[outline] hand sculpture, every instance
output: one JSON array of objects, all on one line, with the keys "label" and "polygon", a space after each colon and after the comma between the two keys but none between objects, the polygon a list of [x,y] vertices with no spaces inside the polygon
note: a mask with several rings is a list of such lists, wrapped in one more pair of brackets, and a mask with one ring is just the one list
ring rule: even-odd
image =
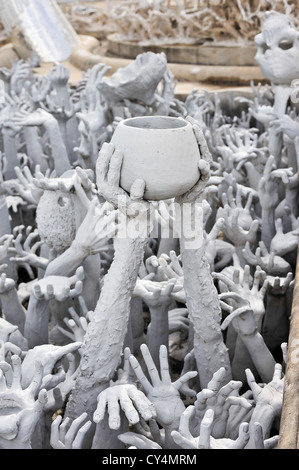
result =
[{"label": "hand sculpture", "polygon": [[87,416],[87,413],[83,413],[83,414],[71,422],[72,421],[68,418],[63,419],[61,415],[58,415],[53,421],[51,427],[51,433],[50,444],[53,449],[82,449],[83,444],[85,435],[92,425],[91,421],[84,422]]},{"label": "hand sculpture", "polygon": [[[26,233],[27,237],[22,248],[21,241],[23,237],[22,233],[19,233],[13,242],[15,247],[9,250],[9,251],[14,253],[16,256],[9,258],[17,264],[21,264],[22,265],[27,264],[31,267],[40,268],[45,270],[49,262],[48,259],[38,255],[37,252],[44,242],[39,240],[34,242],[39,236],[37,229],[32,231],[32,226],[27,226]],[[34,277],[33,272],[32,274],[32,280]],[[32,241],[33,245],[31,247]]]},{"label": "hand sculpture", "polygon": [[232,189],[228,191],[227,203],[225,203],[223,208],[219,208],[217,212],[217,218],[225,219],[224,220],[223,230],[226,236],[234,245],[238,256],[243,267],[245,263],[243,257],[242,250],[248,241],[250,245],[254,244],[257,236],[257,232],[259,228],[259,221],[253,219],[250,210],[253,196],[249,195],[244,208],[242,204],[242,197],[240,191],[237,191],[236,197],[236,201],[233,200],[232,195]]},{"label": "hand sculpture", "polygon": [[29,385],[33,377],[32,364],[39,360],[43,367],[43,376],[55,374],[55,366],[63,357],[80,349],[83,344],[79,342],[75,342],[64,346],[58,346],[46,344],[29,349],[22,363],[22,386],[25,387]]},{"label": "hand sculpture", "polygon": [[44,407],[47,401],[47,393],[45,389],[40,390],[43,372],[41,363],[36,362],[36,369],[27,387],[23,388],[21,384],[22,380],[21,363],[21,359],[17,356],[12,356],[12,360],[14,380],[10,387],[8,386],[2,372],[1,373],[1,400],[9,405],[7,409],[8,414],[0,416],[0,447],[3,449],[31,449],[31,437],[37,423],[41,419]]},{"label": "hand sculpture", "polygon": [[238,404],[247,410],[252,408],[251,407],[247,400],[242,397],[238,396],[238,392],[242,386],[242,382],[232,380],[227,384],[223,386],[222,385],[225,372],[224,368],[220,368],[219,371],[215,372],[212,379],[208,384],[207,388],[197,394],[197,398],[194,404],[195,408],[194,427],[196,435],[200,432],[200,427],[205,414],[208,409],[213,410],[214,414],[213,423],[211,429],[211,435],[217,439],[227,437],[227,426],[228,418],[232,405]]},{"label": "hand sculpture", "polygon": [[257,384],[251,370],[246,370],[247,380],[253,394],[254,399],[256,403],[250,422],[250,439],[246,448],[253,448],[253,440],[251,430],[255,422],[259,422],[262,427],[264,439],[267,439],[270,435],[272,423],[275,418],[280,415],[282,404],[282,400],[284,379],[282,375],[282,369],[281,364],[276,364],[271,381],[262,387]]},{"label": "hand sculpture", "polygon": [[140,416],[146,421],[157,416],[154,406],[141,390],[138,390],[136,386],[132,384],[119,384],[115,383],[99,394],[98,399],[97,407],[93,417],[94,422],[98,423],[103,419],[106,412],[106,406],[109,416],[109,425],[110,429],[119,429],[120,425],[120,409],[122,409],[130,424],[135,424],[139,422]]},{"label": "hand sculpture", "polygon": [[243,250],[243,255],[247,262],[256,267],[258,266],[269,275],[274,276],[282,276],[290,272],[291,268],[290,264],[280,256],[276,255],[274,251],[269,252],[264,243],[260,240],[259,245],[254,254],[251,250],[248,241]]},{"label": "hand sculpture", "polygon": [[169,440],[171,430],[177,429],[179,424],[180,415],[184,411],[185,407],[180,397],[179,391],[184,384],[190,379],[196,376],[198,372],[188,372],[182,377],[172,383],[170,378],[167,351],[166,347],[163,344],[160,348],[160,363],[161,379],[146,344],[141,345],[141,352],[150,376],[151,382],[147,379],[138,362],[134,356],[130,356],[130,363],[149,400],[155,405],[158,423],[164,427]]},{"label": "hand sculpture", "polygon": [[195,413],[195,408],[191,404],[189,406],[182,415],[180,423],[180,427],[179,431],[172,431],[171,435],[177,444],[184,449],[244,449],[249,440],[249,427],[248,423],[241,423],[239,430],[239,437],[235,440],[226,438],[216,439],[211,435],[211,429],[213,424],[214,412],[211,408],[206,411],[201,423],[199,436],[194,438],[189,429],[189,422],[193,417]]},{"label": "hand sculpture", "polygon": [[275,222],[276,233],[273,237],[270,244],[270,251],[282,257],[289,253],[297,249],[299,238],[299,227],[286,233],[285,234],[283,230],[282,219],[278,218]]},{"label": "hand sculpture", "polygon": [[35,282],[32,288],[34,296],[39,300],[47,300],[55,299],[62,302],[70,297],[72,297],[80,295],[82,291],[82,282],[84,278],[84,271],[83,267],[79,267],[76,271],[75,275],[70,277],[62,276],[48,276]]}]

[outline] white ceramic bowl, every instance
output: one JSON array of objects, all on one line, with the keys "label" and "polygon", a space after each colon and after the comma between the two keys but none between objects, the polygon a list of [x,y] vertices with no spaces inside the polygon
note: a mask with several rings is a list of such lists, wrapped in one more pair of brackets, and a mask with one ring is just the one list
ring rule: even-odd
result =
[{"label": "white ceramic bowl", "polygon": [[155,116],[144,116],[126,119],[119,123],[114,132],[111,141],[114,145],[123,155],[120,184],[122,188],[129,192],[132,184],[137,179],[144,179],[146,185],[144,198],[150,200],[162,200],[180,196],[193,187],[200,177],[198,166],[200,155],[199,148],[191,124],[187,121],[175,117]]}]

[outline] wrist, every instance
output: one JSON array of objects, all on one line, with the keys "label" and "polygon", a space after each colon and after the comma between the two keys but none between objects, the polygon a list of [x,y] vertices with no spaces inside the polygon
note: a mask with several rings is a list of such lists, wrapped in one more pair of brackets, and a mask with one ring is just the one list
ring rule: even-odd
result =
[{"label": "wrist", "polygon": [[90,248],[86,245],[83,243],[79,241],[75,238],[71,244],[70,248],[74,253],[77,257],[80,256],[86,257],[87,256],[90,254]]},{"label": "wrist", "polygon": [[58,127],[58,123],[54,116],[53,116],[49,114],[46,119],[44,123],[44,127],[50,132],[52,132],[56,131],[57,127]]}]

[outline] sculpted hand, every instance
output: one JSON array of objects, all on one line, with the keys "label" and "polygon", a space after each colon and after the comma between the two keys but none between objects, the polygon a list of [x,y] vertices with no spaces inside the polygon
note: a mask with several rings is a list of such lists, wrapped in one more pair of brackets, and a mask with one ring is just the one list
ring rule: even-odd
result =
[{"label": "sculpted hand", "polygon": [[254,254],[252,251],[248,242],[247,241],[245,247],[242,251],[243,255],[247,262],[256,267],[258,266],[269,275],[274,276],[281,276],[285,275],[290,272],[291,268],[290,264],[280,256],[276,255],[275,252],[269,252],[264,243],[260,240],[259,245]]},{"label": "sculpted hand", "polygon": [[0,264],[4,261],[7,255],[9,247],[11,246],[11,243],[13,239],[13,235],[7,234],[0,237]]},{"label": "sculpted hand", "polygon": [[73,353],[81,348],[82,342],[75,342],[62,346],[58,346],[47,344],[36,346],[28,351],[22,363],[22,386],[25,387],[31,382],[33,375],[32,366],[38,359],[41,363],[43,367],[43,377],[55,373],[55,368],[58,362],[70,353]]},{"label": "sculpted hand", "polygon": [[133,192],[130,197],[127,192],[122,189],[119,184],[120,180],[120,173],[123,157],[120,151],[117,150],[112,143],[104,143],[98,155],[96,166],[97,185],[99,193],[109,202],[120,209],[119,210],[130,216],[133,216],[137,214],[139,210],[143,210],[146,213],[149,208],[149,203],[143,200],[141,202],[142,206],[141,208],[139,203],[133,200],[142,198],[144,190],[144,180],[137,180],[132,186]]},{"label": "sculpted hand", "polygon": [[87,413],[82,413],[79,417],[72,421],[68,417],[63,420],[61,415],[58,415],[52,423],[51,427],[51,431],[50,444],[53,449],[82,449],[84,438],[92,423],[88,421],[83,424],[87,417]]},{"label": "sculpted hand", "polygon": [[109,417],[109,425],[110,429],[119,429],[121,424],[120,411],[122,410],[131,425],[139,422],[141,416],[146,421],[156,417],[155,407],[142,391],[138,390],[136,386],[132,384],[117,384],[109,387],[99,394],[98,399],[97,407],[93,417],[94,423],[99,423],[104,417],[107,409]]},{"label": "sculpted hand", "polygon": [[226,385],[222,386],[225,375],[225,370],[222,366],[218,371],[214,373],[212,378],[207,387],[197,394],[197,398],[194,404],[195,408],[195,432],[199,434],[201,423],[208,408],[214,411],[214,417],[211,432],[214,438],[222,438],[226,436],[228,418],[231,406],[237,404],[248,410],[251,406],[246,399],[243,398],[238,395],[238,391],[242,386],[242,382],[230,380]]},{"label": "sculpted hand", "polygon": [[82,250],[87,255],[92,255],[104,251],[108,251],[112,248],[109,245],[109,240],[115,236],[117,231],[116,221],[117,222],[118,211],[113,209],[109,203],[100,204],[97,197],[94,197],[89,203],[89,207],[85,217],[78,229],[74,240],[72,246]]},{"label": "sculpted hand", "polygon": [[133,446],[133,448],[140,449],[162,449],[162,448],[159,444],[154,441],[143,435],[132,432],[128,432],[118,435],[118,439],[122,442],[127,445]]},{"label": "sculpted hand", "polygon": [[6,407],[6,412],[0,414],[0,448],[5,449],[31,449],[31,437],[37,423],[40,419],[42,415],[44,407],[47,401],[47,394],[46,390],[40,390],[43,373],[43,369],[40,362],[35,362],[35,370],[32,371],[32,378],[26,388],[21,385],[22,380],[21,359],[17,356],[12,356],[13,380],[9,387],[1,370],[0,377],[1,386],[0,399],[2,404],[2,410]]},{"label": "sculpted hand", "polygon": [[23,237],[21,233],[18,234],[14,241],[14,248],[9,251],[14,252],[15,256],[9,259],[17,264],[28,264],[31,266],[45,270],[49,262],[49,260],[40,256],[36,253],[38,249],[42,246],[44,242],[40,240],[34,242],[35,238],[39,238],[39,234],[37,229],[31,231],[33,227],[28,226],[26,230],[27,239],[24,241],[23,248],[21,242]]},{"label": "sculpted hand", "polygon": [[282,219],[278,218],[275,222],[276,233],[272,239],[270,245],[270,252],[273,252],[279,256],[283,256],[293,251],[297,248],[299,239],[299,227],[286,233],[283,232],[283,226]]},{"label": "sculpted hand", "polygon": [[193,419],[195,412],[195,406],[190,405],[182,415],[180,423],[179,431],[172,431],[171,435],[176,443],[185,449],[244,449],[249,439],[249,428],[248,423],[243,423],[240,425],[238,438],[234,440],[226,438],[215,439],[211,434],[214,416],[214,411],[211,409],[206,410],[205,414],[201,423],[200,429],[200,433],[198,437],[193,437],[190,431],[190,420]]},{"label": "sculpted hand", "polygon": [[62,302],[71,297],[77,296],[81,294],[82,290],[82,282],[84,278],[84,270],[81,265],[76,271],[75,275],[69,277],[63,276],[48,276],[35,282],[32,287],[32,292],[37,300],[48,300],[55,299],[60,302]]},{"label": "sculpted hand", "polygon": [[190,202],[194,201],[198,198],[205,187],[210,177],[210,166],[212,162],[212,158],[205,138],[203,132],[199,126],[197,121],[190,116],[186,116],[186,120],[192,124],[193,130],[199,147],[200,153],[200,159],[198,165],[200,176],[199,180],[194,186],[194,187],[178,198],[175,199],[181,204],[186,202]]},{"label": "sculpted hand", "polygon": [[148,371],[151,381],[147,379],[136,358],[132,354],[130,357],[130,363],[134,371],[136,376],[143,388],[149,400],[155,405],[158,423],[165,427],[173,429],[177,428],[179,423],[180,415],[184,411],[185,407],[180,397],[180,391],[182,386],[189,380],[197,375],[197,372],[189,372],[172,383],[170,377],[168,361],[168,355],[166,346],[162,345],[160,348],[160,367],[161,377],[159,374],[146,345],[142,344],[140,349]]}]

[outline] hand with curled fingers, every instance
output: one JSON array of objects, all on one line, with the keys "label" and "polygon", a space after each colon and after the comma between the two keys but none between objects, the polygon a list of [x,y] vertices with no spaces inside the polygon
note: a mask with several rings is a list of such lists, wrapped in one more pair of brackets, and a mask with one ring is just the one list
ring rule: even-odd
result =
[{"label": "hand with curled fingers", "polygon": [[82,413],[79,417],[71,421],[69,417],[63,419],[61,415],[58,415],[53,421],[51,427],[51,431],[50,444],[53,449],[83,449],[84,439],[86,434],[92,425],[92,421],[86,421],[87,413]]},{"label": "hand with curled fingers", "polygon": [[214,413],[213,424],[211,430],[211,435],[217,439],[227,437],[227,423],[231,406],[237,404],[247,410],[252,408],[250,404],[245,398],[239,396],[239,391],[242,386],[242,382],[232,380],[223,386],[223,381],[225,378],[225,371],[223,367],[214,373],[212,378],[205,389],[202,390],[197,394],[197,398],[194,404],[195,408],[195,416],[194,420],[195,428],[195,432],[199,433],[201,424],[207,409],[211,409]]},{"label": "hand with curled fingers", "polygon": [[[264,301],[266,293],[269,287],[269,281],[264,271],[258,266],[257,266],[252,280],[249,265],[245,265],[244,270],[235,269],[233,273],[233,279],[229,279],[229,277],[222,273],[213,273],[213,277],[224,283],[228,291],[233,292],[239,296],[238,305],[241,301],[240,298],[244,299],[245,303],[248,302],[252,310],[253,310],[256,321],[257,328],[260,329],[265,310],[265,305]],[[226,298],[229,299],[229,298],[233,299],[233,296],[226,297],[224,291],[219,297],[221,301]]]},{"label": "hand with curled fingers", "polygon": [[76,271],[74,275],[69,277],[63,276],[47,276],[35,282],[32,287],[32,291],[37,300],[49,300],[54,299],[60,302],[62,302],[71,297],[77,296],[81,294],[82,290],[82,282],[84,278],[84,270],[81,265]]},{"label": "hand with curled fingers", "polygon": [[248,423],[243,423],[240,425],[238,438],[234,440],[227,438],[221,438],[217,439],[212,436],[212,430],[214,417],[214,413],[213,409],[207,409],[201,422],[200,429],[200,433],[198,437],[194,437],[190,430],[190,420],[192,420],[195,414],[195,407],[190,404],[182,415],[180,422],[179,430],[177,431],[173,430],[171,434],[175,442],[181,447],[185,449],[244,449],[249,440],[249,427]]},{"label": "hand with curled fingers", "polygon": [[19,233],[13,241],[14,247],[9,250],[11,252],[15,255],[9,259],[17,264],[28,264],[31,266],[45,270],[49,262],[49,259],[38,255],[37,252],[44,242],[40,240],[36,240],[39,236],[38,230],[28,226],[26,230],[26,238],[22,246],[21,242],[23,237],[22,233]]},{"label": "hand with curled fingers", "polygon": [[43,375],[43,368],[41,362],[35,362],[35,370],[32,371],[32,377],[26,388],[22,384],[22,374],[21,361],[20,357],[14,355],[12,358],[12,381],[9,386],[1,369],[0,374],[1,389],[0,394],[0,400],[2,404],[2,413],[0,413],[0,449],[31,449],[31,438],[36,425],[42,416],[45,405],[47,401],[47,393],[45,389],[40,389]]},{"label": "hand with curled fingers", "polygon": [[256,249],[255,253],[251,250],[249,242],[246,242],[245,247],[242,251],[244,257],[247,262],[251,265],[256,267],[258,266],[270,276],[282,276],[290,272],[291,268],[290,264],[282,257],[274,253],[276,252],[270,252],[262,241],[260,241],[259,245]]},{"label": "hand with curled fingers", "polygon": [[[22,386],[28,386],[28,385],[32,379],[33,373],[32,368],[32,364],[38,360],[40,361],[43,367],[43,372],[44,376],[55,375],[55,369],[62,359],[70,353],[74,353],[80,350],[82,343],[80,342],[75,342],[62,346],[57,346],[50,344],[45,344],[29,349],[24,358],[22,364]],[[72,366],[69,370],[72,371]]]},{"label": "hand with curled fingers", "polygon": [[184,194],[176,198],[175,201],[181,204],[195,201],[200,195],[206,186],[210,177],[211,173],[210,166],[212,162],[212,157],[207,144],[204,134],[197,121],[190,116],[186,116],[186,120],[190,122],[192,126],[199,147],[200,153],[200,159],[198,163],[198,167],[200,175],[198,182],[188,191]]}]

